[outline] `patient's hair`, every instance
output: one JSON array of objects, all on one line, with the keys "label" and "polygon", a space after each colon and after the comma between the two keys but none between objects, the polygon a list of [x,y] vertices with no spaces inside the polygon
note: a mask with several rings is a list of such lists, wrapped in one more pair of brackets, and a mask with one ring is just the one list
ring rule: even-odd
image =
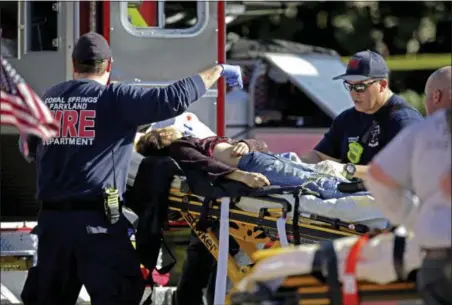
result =
[{"label": "patient's hair", "polygon": [[153,155],[155,156],[166,155],[167,151],[166,147],[163,145],[162,140],[157,130],[153,130],[141,136],[135,146],[136,151],[141,154],[145,156]]}]

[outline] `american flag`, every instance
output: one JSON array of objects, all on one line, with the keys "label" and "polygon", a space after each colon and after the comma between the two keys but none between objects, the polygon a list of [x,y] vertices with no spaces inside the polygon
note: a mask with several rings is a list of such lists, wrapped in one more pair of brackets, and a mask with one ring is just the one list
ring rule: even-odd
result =
[{"label": "american flag", "polygon": [[[47,140],[57,135],[59,129],[59,125],[56,121],[48,108],[39,97],[7,61],[7,60],[0,56],[1,63],[0,78],[0,119],[0,125],[8,125],[17,127],[22,135],[27,134],[35,135],[45,140]],[[24,140],[24,154],[28,156],[28,148]]]}]

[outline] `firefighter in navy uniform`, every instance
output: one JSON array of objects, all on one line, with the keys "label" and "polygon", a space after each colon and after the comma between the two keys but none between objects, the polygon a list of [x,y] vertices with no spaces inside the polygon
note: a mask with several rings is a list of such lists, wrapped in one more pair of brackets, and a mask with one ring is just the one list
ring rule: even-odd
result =
[{"label": "firefighter in navy uniform", "polygon": [[128,236],[129,224],[121,212],[122,202],[135,134],[138,126],[164,120],[178,115],[185,111],[191,103],[199,99],[222,75],[228,84],[242,86],[240,67],[228,65],[217,65],[197,75],[180,80],[165,88],[143,88],[122,84],[108,84],[112,63],[112,55],[107,41],[99,34],[89,33],[80,37],[72,52],[74,79],[55,85],[46,92],[42,99],[52,111],[61,124],[59,135],[46,143],[32,135],[20,140],[21,147],[27,141],[31,155],[37,166],[37,198],[42,206],[34,233],[39,237],[37,265],[30,269],[21,297],[25,305],[58,305],[75,304],[83,284],[86,288],[93,305],[134,305],[140,303],[144,288],[139,262]]},{"label": "firefighter in navy uniform", "polygon": [[368,164],[378,152],[382,149],[404,128],[423,119],[422,115],[405,101],[402,97],[392,92],[389,86],[390,71],[384,58],[379,54],[368,50],[356,53],[351,57],[347,66],[346,73],[333,78],[333,80],[343,80],[344,86],[348,90],[355,106],[345,110],[336,117],[328,131],[314,149],[300,158],[307,163],[318,163],[322,161],[337,172],[342,172],[347,179],[355,178],[366,179]]}]

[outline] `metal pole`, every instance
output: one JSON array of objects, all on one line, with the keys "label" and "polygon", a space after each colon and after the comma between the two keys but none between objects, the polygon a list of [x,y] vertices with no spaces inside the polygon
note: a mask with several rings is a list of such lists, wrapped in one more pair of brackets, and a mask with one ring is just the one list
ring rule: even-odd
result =
[{"label": "metal pole", "polygon": [[77,41],[80,35],[80,2],[81,1],[77,0],[75,1],[74,2],[74,12],[73,10],[74,18],[74,32],[73,34],[74,38],[74,42]]},{"label": "metal pole", "polygon": [[95,1],[91,1],[90,4],[90,13],[89,24],[89,28],[91,32],[97,32],[96,25],[96,13],[97,15],[96,7],[96,3]]},{"label": "metal pole", "polygon": [[[225,1],[218,1],[217,8],[217,26],[218,34],[217,32],[218,41],[217,45],[218,49],[218,53],[217,58],[219,64],[223,64],[226,63],[226,35],[225,12]],[[225,83],[223,78],[218,80],[218,85],[217,108],[216,106],[217,114],[216,127],[218,136],[225,136]]]}]

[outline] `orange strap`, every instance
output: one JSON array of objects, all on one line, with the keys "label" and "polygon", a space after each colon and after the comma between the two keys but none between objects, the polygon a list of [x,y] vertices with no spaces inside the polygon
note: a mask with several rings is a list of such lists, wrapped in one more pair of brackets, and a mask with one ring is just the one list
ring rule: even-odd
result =
[{"label": "orange strap", "polygon": [[347,257],[344,273],[343,280],[342,288],[343,304],[350,305],[359,305],[358,286],[356,279],[356,265],[359,258],[360,251],[363,245],[366,244],[369,239],[369,235],[362,235],[358,240],[352,247]]}]

